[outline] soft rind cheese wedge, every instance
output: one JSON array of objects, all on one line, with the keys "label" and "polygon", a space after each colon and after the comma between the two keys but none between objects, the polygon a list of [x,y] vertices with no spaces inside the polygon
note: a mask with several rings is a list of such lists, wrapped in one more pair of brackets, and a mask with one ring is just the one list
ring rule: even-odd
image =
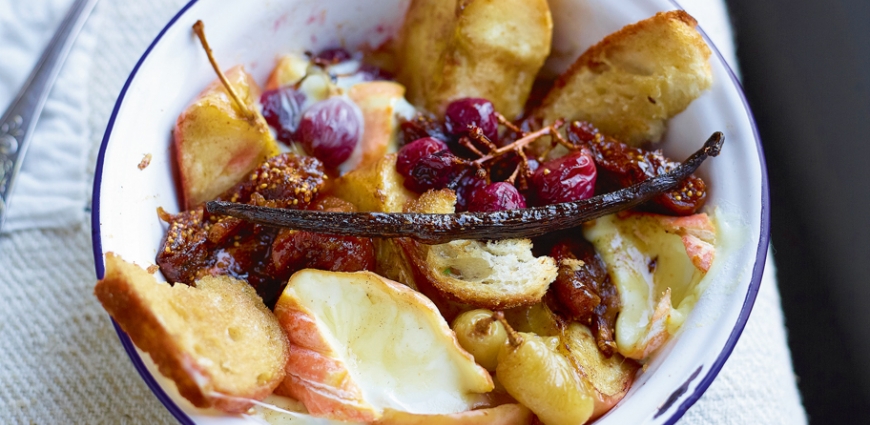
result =
[{"label": "soft rind cheese wedge", "polygon": [[609,215],[584,225],[583,234],[593,245],[607,266],[608,272],[618,289],[622,308],[616,322],[616,340],[619,353],[626,357],[637,359],[645,359],[679,329],[698,298],[699,283],[709,269],[714,257],[715,228],[706,213],[683,217],[671,217],[654,214],[633,213],[624,215]]},{"label": "soft rind cheese wedge", "polygon": [[451,414],[473,409],[482,394],[493,390],[493,382],[488,372],[476,364],[471,355],[461,349],[454,335],[431,301],[405,286],[369,272],[343,273],[306,269],[293,275],[274,310],[291,343],[290,357],[286,369],[287,377],[275,392],[299,399],[311,414],[339,420],[368,422],[382,418],[385,409],[418,414]]}]

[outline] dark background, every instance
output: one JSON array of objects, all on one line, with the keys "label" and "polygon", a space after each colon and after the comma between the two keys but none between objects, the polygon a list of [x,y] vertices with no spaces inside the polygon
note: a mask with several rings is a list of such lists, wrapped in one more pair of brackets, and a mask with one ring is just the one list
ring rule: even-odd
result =
[{"label": "dark background", "polygon": [[803,402],[812,424],[870,424],[870,0],[728,0],[736,37],[737,52],[747,97],[754,113],[766,154],[772,198],[772,241],[791,351]]}]

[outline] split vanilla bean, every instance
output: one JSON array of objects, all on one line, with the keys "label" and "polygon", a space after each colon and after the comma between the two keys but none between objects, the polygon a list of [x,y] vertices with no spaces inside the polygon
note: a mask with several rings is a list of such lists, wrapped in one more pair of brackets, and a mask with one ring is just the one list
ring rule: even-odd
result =
[{"label": "split vanilla bean", "polygon": [[210,213],[227,215],[264,225],[301,230],[333,235],[389,238],[408,237],[427,244],[439,244],[461,239],[465,240],[529,238],[556,231],[575,227],[585,222],[634,207],[672,189],[698,169],[706,158],[718,156],[724,141],[724,135],[717,131],[706,141],[705,145],[672,171],[625,188],[583,200],[531,208],[492,212],[468,212],[447,214],[394,213],[367,212],[363,213],[328,212],[271,208],[221,201],[209,201],[205,206]]}]

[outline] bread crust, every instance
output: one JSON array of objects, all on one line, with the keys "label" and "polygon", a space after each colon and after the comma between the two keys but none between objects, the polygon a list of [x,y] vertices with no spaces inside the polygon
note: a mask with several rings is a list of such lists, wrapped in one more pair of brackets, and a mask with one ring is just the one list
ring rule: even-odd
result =
[{"label": "bread crust", "polygon": [[[97,283],[93,292],[105,309],[128,335],[137,347],[150,355],[162,374],[175,382],[180,394],[195,406],[201,408],[214,408],[230,413],[244,413],[254,405],[249,399],[262,400],[284,379],[284,367],[288,354],[288,343],[275,318],[269,312],[264,321],[274,321],[274,328],[280,332],[276,336],[279,353],[275,360],[271,378],[237,392],[228,391],[209,370],[202,359],[185,348],[179,335],[173,333],[166,317],[161,317],[153,295],[149,295],[148,291],[160,292],[157,296],[168,303],[170,297],[175,296],[179,290],[157,280],[140,267],[126,262],[111,252],[106,254],[105,277]],[[237,296],[241,299],[257,294],[245,283],[237,280],[239,291]],[[248,307],[250,302],[237,300],[227,300],[225,304],[231,307]],[[193,327],[199,325],[195,316],[190,316],[183,325]],[[150,288],[144,285],[155,285]],[[263,304],[263,310],[268,311]]]},{"label": "bread crust", "polygon": [[697,21],[683,10],[658,13],[652,17],[627,26],[606,37],[583,53],[555,82],[541,104],[532,114],[547,123],[558,119],[590,121],[606,134],[635,146],[647,141],[656,142],[662,138],[666,121],[684,109],[712,84],[712,70],[708,60],[712,52],[696,28]]}]

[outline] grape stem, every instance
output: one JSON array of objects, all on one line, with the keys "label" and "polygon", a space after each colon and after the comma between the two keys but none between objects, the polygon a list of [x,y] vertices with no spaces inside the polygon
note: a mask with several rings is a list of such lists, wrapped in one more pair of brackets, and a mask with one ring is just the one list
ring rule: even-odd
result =
[{"label": "grape stem", "polygon": [[522,135],[520,136],[525,136],[525,133],[518,127],[501,114],[499,112],[495,112],[495,115],[499,123],[515,133]]},{"label": "grape stem", "polygon": [[313,211],[271,208],[221,201],[209,201],[205,206],[210,213],[228,215],[259,224],[343,236],[391,238],[409,237],[426,244],[440,244],[455,240],[484,240],[522,238],[530,238],[561,230],[569,229],[603,216],[630,209],[676,187],[695,172],[706,159],[719,155],[725,136],[720,132],[715,132],[707,141],[704,146],[678,166],[668,172],[619,190],[576,201],[538,207],[491,212],[470,212],[447,214],[363,212],[362,213]]},{"label": "grape stem", "polygon": [[198,37],[215,72],[216,72],[220,80],[246,119],[253,123],[256,119],[254,114],[241,100],[232,85],[231,85],[219,66],[207,41],[204,31],[204,23],[199,19],[193,26],[193,30]]},{"label": "grape stem", "polygon": [[493,313],[492,318],[500,322],[504,327],[507,334],[510,345],[515,348],[522,344],[524,341],[521,335],[517,331],[512,328],[501,311]]},{"label": "grape stem", "polygon": [[494,150],[487,155],[479,158],[473,162],[476,164],[481,164],[506,153],[522,149],[526,146],[539,138],[553,133],[558,132],[558,128],[564,124],[564,120],[558,120],[551,125],[531,133],[527,134],[510,144]]}]

